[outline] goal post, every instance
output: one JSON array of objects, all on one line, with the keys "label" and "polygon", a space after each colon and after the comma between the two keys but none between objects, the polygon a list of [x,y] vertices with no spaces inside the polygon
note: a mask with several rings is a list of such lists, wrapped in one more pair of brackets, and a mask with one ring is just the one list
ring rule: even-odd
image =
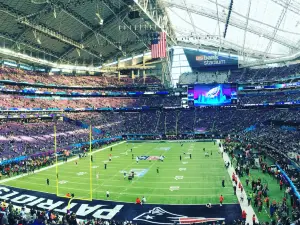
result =
[{"label": "goal post", "polygon": [[90,200],[94,199],[93,198],[93,190],[92,186],[93,188],[92,177],[93,177],[92,174],[92,125],[90,125],[89,140],[89,157],[88,157],[90,162],[89,162],[90,178]]},{"label": "goal post", "polygon": [[[65,165],[69,165],[76,162],[76,169],[77,167],[77,161],[79,158],[78,156],[74,156],[74,157],[67,161],[63,162],[59,162],[59,156],[68,157],[58,153],[57,146],[57,126],[58,125],[54,124],[54,146],[55,162],[56,190],[56,194],[58,197],[71,198],[65,194],[74,194],[73,200],[74,199],[92,201],[93,197],[93,187],[92,154],[92,126],[90,125],[88,129],[89,131],[89,149],[86,153],[86,160],[82,159],[78,166],[84,166],[86,172],[77,172],[77,175],[85,175],[88,170],[89,176],[86,176],[89,182],[82,181],[80,184],[80,179],[77,185],[76,183],[76,179],[69,181],[72,177],[76,176],[76,170],[72,170],[71,175],[69,171],[65,171],[69,168],[61,168]],[[63,157],[63,161],[66,159]],[[90,162],[86,162],[87,159]]]}]

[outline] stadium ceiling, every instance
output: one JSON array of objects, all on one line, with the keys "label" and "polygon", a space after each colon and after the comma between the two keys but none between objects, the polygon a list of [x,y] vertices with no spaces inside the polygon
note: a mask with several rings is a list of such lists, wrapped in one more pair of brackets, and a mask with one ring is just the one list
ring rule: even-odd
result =
[{"label": "stadium ceiling", "polygon": [[292,55],[297,56],[300,51],[300,0],[161,0],[167,9],[168,14],[173,25],[179,45],[186,46],[196,46],[200,48],[214,48],[224,52],[229,52],[241,56],[240,60],[244,61],[256,59],[263,61],[270,59],[283,58],[287,58]]},{"label": "stadium ceiling", "polygon": [[34,57],[57,63],[66,63],[78,65],[91,65],[98,66],[106,62],[110,62],[123,57],[128,57],[148,51],[151,41],[151,33],[165,31],[168,36],[168,44],[172,46],[175,42],[175,35],[168,18],[165,12],[165,8],[156,0],[8,0],[0,0],[0,48],[8,49]]}]

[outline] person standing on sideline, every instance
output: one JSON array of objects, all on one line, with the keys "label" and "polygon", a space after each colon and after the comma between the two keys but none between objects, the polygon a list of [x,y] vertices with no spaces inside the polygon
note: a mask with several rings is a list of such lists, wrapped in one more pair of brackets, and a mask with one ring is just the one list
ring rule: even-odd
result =
[{"label": "person standing on sideline", "polygon": [[247,214],[245,210],[243,210],[242,213],[242,219],[245,223],[247,216]]},{"label": "person standing on sideline", "polygon": [[192,154],[190,152],[190,159],[192,159]]},{"label": "person standing on sideline", "polygon": [[222,187],[225,187],[225,178],[223,176],[222,183]]},{"label": "person standing on sideline", "polygon": [[182,156],[180,154],[180,162],[182,160]]},{"label": "person standing on sideline", "polygon": [[252,219],[253,225],[257,224],[256,223],[255,213],[254,215],[253,213]]},{"label": "person standing on sideline", "polygon": [[143,195],[142,200],[142,204],[145,204],[146,203],[146,199]]},{"label": "person standing on sideline", "polygon": [[280,189],[282,192],[283,182],[283,181],[281,179],[279,185],[280,183]]},{"label": "person standing on sideline", "polygon": [[248,206],[250,206],[252,197],[253,195],[251,191],[248,195],[248,199],[247,197],[248,202]]},{"label": "person standing on sideline", "polygon": [[219,199],[220,201],[220,205],[221,207],[224,200],[224,197],[221,195]]},{"label": "person standing on sideline", "polygon": [[108,190],[106,192],[106,197],[109,198],[110,196],[110,194]]},{"label": "person standing on sideline", "polygon": [[141,201],[139,197],[137,197],[136,200],[136,204],[141,205]]},{"label": "person standing on sideline", "polygon": [[157,172],[159,175],[159,167],[157,167]]},{"label": "person standing on sideline", "polygon": [[104,167],[105,171],[107,168],[107,164],[105,162]]},{"label": "person standing on sideline", "polygon": [[48,178],[47,178],[46,182],[49,187],[50,182]]},{"label": "person standing on sideline", "polygon": [[235,182],[233,185],[234,195],[236,195],[236,187],[237,189]]}]

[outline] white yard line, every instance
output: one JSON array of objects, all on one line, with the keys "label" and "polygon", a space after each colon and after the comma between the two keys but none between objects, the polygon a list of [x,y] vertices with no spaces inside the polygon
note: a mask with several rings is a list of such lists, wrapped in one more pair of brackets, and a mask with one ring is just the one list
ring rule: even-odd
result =
[{"label": "white yard line", "polygon": [[[27,175],[32,175],[32,173],[28,174],[29,173],[24,173],[26,174],[23,174],[9,178],[2,180],[0,180],[0,184],[3,183],[5,183],[9,181],[18,179],[22,177],[29,176]],[[112,147],[125,143],[125,141],[124,141],[117,143],[97,150],[91,153],[92,154],[94,154],[109,148]],[[52,168],[56,167],[56,164],[46,167],[40,169],[35,171],[34,173],[38,173]],[[74,161],[78,159],[79,159],[79,157],[75,157],[67,161],[66,163],[68,163]],[[59,166],[65,164],[65,162],[61,162],[57,164]]]},{"label": "white yard line", "polygon": [[[236,191],[236,195],[240,204],[242,210],[246,210],[245,211],[247,214],[246,223],[252,224],[252,216],[255,215],[256,219],[256,223],[259,223],[258,218],[253,209],[252,205],[248,206],[247,193],[246,195],[245,187],[242,193],[237,185]],[[223,157],[224,163],[226,162],[230,162],[230,159],[228,155],[228,154],[223,151],[223,146],[220,148],[219,146],[220,151],[223,152]],[[236,173],[234,167],[233,169],[231,162],[230,165],[230,166],[227,171],[228,171],[230,178],[230,180],[232,180],[231,177],[234,171],[235,175]],[[244,197],[244,201],[242,202],[240,202],[240,197],[242,196]],[[240,182],[240,180],[238,176],[236,174],[237,178],[239,184]],[[217,140],[217,144],[219,144],[221,140]],[[232,184],[233,186],[233,181]]]}]

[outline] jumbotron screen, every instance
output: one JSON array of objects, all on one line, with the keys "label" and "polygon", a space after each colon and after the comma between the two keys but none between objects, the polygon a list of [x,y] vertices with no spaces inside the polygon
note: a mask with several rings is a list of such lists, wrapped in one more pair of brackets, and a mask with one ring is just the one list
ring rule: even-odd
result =
[{"label": "jumbotron screen", "polygon": [[193,106],[197,107],[204,106],[216,106],[229,105],[233,105],[237,104],[237,85],[235,84],[194,84],[188,86],[188,100],[189,106]]}]

